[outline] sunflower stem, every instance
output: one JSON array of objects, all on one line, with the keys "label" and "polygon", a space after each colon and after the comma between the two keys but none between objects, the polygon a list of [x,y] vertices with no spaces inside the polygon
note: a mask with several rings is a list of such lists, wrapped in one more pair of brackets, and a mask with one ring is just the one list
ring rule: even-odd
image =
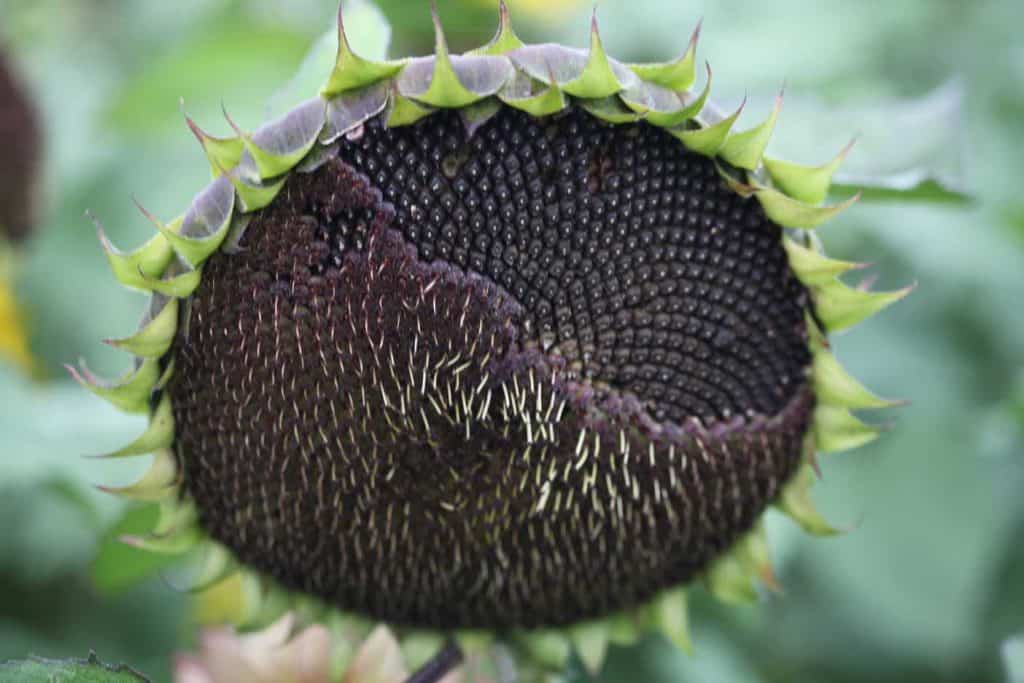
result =
[{"label": "sunflower stem", "polygon": [[437,683],[458,666],[463,660],[463,652],[454,640],[449,640],[440,651],[407,679],[405,683]]}]

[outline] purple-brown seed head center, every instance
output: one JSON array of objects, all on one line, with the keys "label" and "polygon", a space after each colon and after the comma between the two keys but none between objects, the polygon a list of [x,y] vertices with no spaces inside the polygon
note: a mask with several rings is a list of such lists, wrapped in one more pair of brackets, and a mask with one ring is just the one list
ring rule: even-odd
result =
[{"label": "purple-brown seed head center", "polygon": [[188,331],[174,349],[175,448],[205,529],[247,564],[344,608],[394,622],[446,628],[560,625],[638,604],[664,588],[693,577],[753,524],[798,464],[814,401],[808,384],[807,295],[789,268],[779,231],[755,201],[739,197],[720,181],[712,160],[688,152],[664,131],[642,124],[610,127],[577,110],[542,121],[505,108],[470,137],[455,113],[439,113],[411,126],[388,130],[375,121],[340,146],[338,157],[311,173],[294,173],[275,202],[254,217],[235,254],[212,257],[192,302]]}]

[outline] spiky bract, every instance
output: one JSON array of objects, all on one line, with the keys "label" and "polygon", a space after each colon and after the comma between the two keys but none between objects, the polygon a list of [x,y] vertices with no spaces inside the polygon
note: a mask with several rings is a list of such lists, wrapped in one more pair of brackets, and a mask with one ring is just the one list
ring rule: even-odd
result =
[{"label": "spiky bract", "polygon": [[[501,28],[492,43],[468,55],[451,56],[439,27],[435,57],[378,63],[355,56],[341,30],[337,63],[321,95],[255,132],[221,140],[190,124],[209,155],[215,178],[180,219],[156,224],[159,234],[134,253],[118,252],[100,235],[119,280],[155,294],[138,335],[113,342],[141,357],[134,370],[114,384],[82,376],[87,386],[125,410],[152,413],[150,430],[115,456],[157,452],[150,474],[122,494],[164,501],[166,513],[154,535],[133,542],[159,551],[180,552],[210,535],[232,553],[218,552],[217,577],[233,557],[283,583],[360,614],[412,626],[497,629],[565,625],[588,667],[598,666],[610,638],[626,642],[649,625],[686,644],[685,598],[676,586],[700,574],[725,599],[750,597],[754,578],[769,575],[760,515],[772,501],[811,532],[830,533],[808,498],[814,452],[858,446],[876,435],[849,410],[886,406],[844,373],[829,353],[823,332],[852,325],[903,295],[848,288],[837,277],[856,265],[825,258],[808,232],[846,206],[820,206],[838,160],[815,169],[762,157],[779,107],[759,126],[734,134],[734,120],[704,111],[709,87],[694,93],[694,40],[676,63],[626,66],[606,56],[594,23],[589,52],[552,45],[524,46],[512,32],[503,6]],[[556,630],[512,639],[549,666],[565,661],[569,641]]]}]

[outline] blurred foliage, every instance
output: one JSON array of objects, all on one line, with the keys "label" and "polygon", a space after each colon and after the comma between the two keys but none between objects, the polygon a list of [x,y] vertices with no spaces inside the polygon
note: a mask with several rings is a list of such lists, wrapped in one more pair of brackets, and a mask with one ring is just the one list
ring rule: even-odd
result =
[{"label": "blurred foliage", "polygon": [[[823,162],[857,136],[846,170],[849,183],[868,174],[970,188],[972,202],[933,204],[925,191],[915,203],[862,204],[822,232],[830,251],[840,258],[875,261],[880,287],[919,283],[912,297],[836,342],[840,358],[881,395],[907,397],[912,404],[894,413],[892,430],[872,446],[822,462],[824,477],[815,494],[830,518],[850,532],[826,541],[810,540],[781,519],[769,519],[782,595],[766,595],[757,608],[723,608],[694,591],[694,656],[686,657],[658,638],[614,650],[601,680],[773,682],[922,681],[1006,681],[1021,655],[1009,637],[1024,632],[1024,227],[1024,201],[1017,186],[1024,175],[1024,49],[1016,1],[905,0],[895,3],[620,0],[608,0],[599,10],[608,51],[624,60],[665,59],[681,51],[698,17],[705,18],[700,54],[715,68],[717,101],[727,109],[749,93],[748,123],[765,112],[784,81],[787,99],[771,151],[800,162]],[[90,484],[127,482],[139,464],[81,459],[126,443],[142,427],[66,381],[59,365],[83,355],[100,373],[117,374],[125,359],[95,342],[130,332],[144,302],[110,278],[85,210],[91,210],[121,247],[139,244],[150,229],[130,204],[133,195],[158,216],[172,218],[207,179],[207,162],[182,122],[181,107],[213,134],[228,133],[221,106],[243,127],[251,127],[315,82],[316,61],[276,99],[334,15],[334,0],[193,0],[123,3],[112,0],[0,0],[0,39],[12,52],[46,119],[47,151],[43,227],[23,255],[15,290],[47,381],[29,379],[9,364],[0,371],[0,658],[83,656],[94,648],[105,661],[126,662],[161,681],[169,678],[169,654],[189,640],[188,600],[142,555],[105,543],[149,514],[144,507],[127,513]],[[522,37],[586,45],[590,6],[570,0],[510,0]],[[440,9],[453,50],[482,43],[493,32],[495,7],[487,0],[440,0]],[[426,1],[384,0],[380,5],[393,26],[392,55],[429,50],[432,37]]]},{"label": "blurred foliage", "polygon": [[22,315],[14,295],[11,284],[7,280],[7,274],[0,272],[0,362],[6,362],[26,370],[30,370],[33,363],[25,333]]},{"label": "blurred foliage", "polygon": [[76,683],[139,683],[145,681],[142,676],[124,666],[114,667],[101,663],[93,655],[87,660],[51,660],[40,658],[34,658],[24,661],[0,663],[0,672],[6,680],[21,683],[52,683],[56,681],[72,681]]}]

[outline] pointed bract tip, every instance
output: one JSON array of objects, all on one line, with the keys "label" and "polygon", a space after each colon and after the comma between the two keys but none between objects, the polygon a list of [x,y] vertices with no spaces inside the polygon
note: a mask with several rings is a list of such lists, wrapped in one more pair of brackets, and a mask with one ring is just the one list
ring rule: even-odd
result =
[{"label": "pointed bract tip", "polygon": [[222,101],[221,106],[222,113],[225,119],[234,132],[241,138],[247,137],[246,136],[241,129],[233,120],[227,111],[226,106]]},{"label": "pointed bract tip", "polygon": [[437,0],[431,0],[431,15],[435,33],[435,57],[441,59],[447,58],[448,54],[448,47],[441,20],[437,3]]},{"label": "pointed bract tip", "polygon": [[126,545],[136,548],[143,548],[145,544],[144,539],[137,535],[118,535],[118,541]]},{"label": "pointed bract tip", "polygon": [[109,255],[118,253],[119,251],[109,239],[102,224],[94,214],[90,210],[86,210],[85,215],[93,224],[99,242],[103,251]]},{"label": "pointed bract tip", "polygon": [[164,485],[138,487],[138,485],[131,485],[123,487],[113,487],[105,485],[93,484],[94,488],[108,495],[131,499],[153,501],[158,500],[164,497],[164,492],[169,492],[181,485],[180,479],[176,479]]},{"label": "pointed bract tip", "polygon": [[97,231],[101,236],[105,236],[105,232],[101,223],[97,216],[93,213],[91,209],[85,209],[84,214],[93,224]]},{"label": "pointed bract tip", "polygon": [[150,212],[145,208],[134,194],[130,196],[132,201],[143,216],[155,226],[159,228],[164,227],[164,224],[160,221]]},{"label": "pointed bract tip", "polygon": [[780,596],[784,594],[782,587],[778,581],[773,566],[768,562],[761,565],[758,569],[758,577],[763,585],[771,592]]},{"label": "pointed bract tip", "polygon": [[[76,382],[81,383],[83,382],[83,378],[76,367],[69,363],[64,363],[63,366],[64,368]],[[81,363],[84,361],[80,358],[79,363]]]},{"label": "pointed bract tip", "polygon": [[[711,85],[713,76],[711,67],[710,62],[706,60],[705,62],[706,78],[705,88],[704,89],[705,93],[709,90]],[[698,115],[700,112],[697,112]]]},{"label": "pointed bract tip", "polygon": [[548,74],[550,81],[549,85],[553,88],[557,87],[558,85],[554,70],[551,64],[547,63]]},{"label": "pointed bract tip", "polygon": [[431,16],[435,31],[435,38],[439,33],[443,33],[442,28],[437,0],[431,0],[430,4]]},{"label": "pointed bract tip", "polygon": [[874,284],[878,279],[878,273],[873,273],[865,276],[854,288],[862,291],[869,292]]},{"label": "pointed bract tip", "polygon": [[62,365],[70,374],[72,378],[81,385],[90,390],[95,391],[102,388],[104,380],[93,373],[88,367],[84,357],[79,357],[77,366],[67,363]]},{"label": "pointed bract tip", "polygon": [[824,477],[820,464],[820,459],[817,450],[813,450],[806,454],[806,461],[809,465],[818,481],[823,481]]},{"label": "pointed bract tip", "polygon": [[336,21],[340,44],[343,40],[347,46],[347,38],[345,34],[344,21],[343,2],[339,2],[339,4],[336,15]]},{"label": "pointed bract tip", "polygon": [[184,116],[186,124],[199,142],[205,147],[205,142],[208,136],[189,115],[185,114]]},{"label": "pointed bract tip", "polygon": [[354,54],[349,43],[344,23],[344,19],[343,2],[339,2],[336,19],[338,44],[336,65],[341,62],[342,56]]},{"label": "pointed bract tip", "polygon": [[704,17],[700,17],[697,22],[690,39],[689,46],[694,49],[699,40],[700,34],[701,34]]},{"label": "pointed bract tip", "polygon": [[837,158],[840,162],[846,158],[846,157],[854,147],[859,140],[859,136],[854,136],[840,151],[837,155]]},{"label": "pointed bract tip", "polygon": [[902,292],[902,296],[907,296],[917,288],[919,283],[915,280],[901,290]]}]

